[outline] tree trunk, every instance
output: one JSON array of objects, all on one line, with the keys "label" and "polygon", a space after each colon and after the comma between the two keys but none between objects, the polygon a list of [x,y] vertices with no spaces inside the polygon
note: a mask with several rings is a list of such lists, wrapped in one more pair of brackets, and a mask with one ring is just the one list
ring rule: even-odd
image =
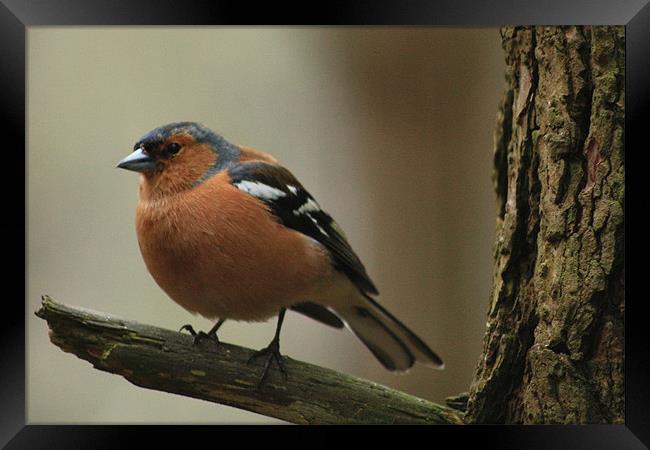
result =
[{"label": "tree trunk", "polygon": [[623,27],[570,27],[505,27],[501,32],[507,67],[507,88],[500,106],[495,145],[495,184],[498,198],[494,280],[482,357],[478,364],[470,391],[466,419],[471,423],[624,423],[624,321],[624,80],[625,40]]}]

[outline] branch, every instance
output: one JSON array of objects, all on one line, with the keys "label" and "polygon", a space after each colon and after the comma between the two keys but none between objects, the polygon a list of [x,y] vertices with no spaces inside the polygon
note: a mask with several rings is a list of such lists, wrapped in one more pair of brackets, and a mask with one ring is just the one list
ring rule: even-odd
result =
[{"label": "branch", "polygon": [[228,344],[204,341],[195,346],[191,336],[58,303],[43,295],[42,306],[35,314],[49,323],[51,341],[62,349],[90,362],[96,369],[120,375],[137,386],[178,394],[236,407],[298,424],[369,424],[373,423],[420,424],[463,424],[462,414],[453,410],[378,384],[317,366],[283,357],[289,378],[285,381],[274,366],[265,384],[258,389],[257,385],[261,372],[261,362],[247,362],[254,350]]}]

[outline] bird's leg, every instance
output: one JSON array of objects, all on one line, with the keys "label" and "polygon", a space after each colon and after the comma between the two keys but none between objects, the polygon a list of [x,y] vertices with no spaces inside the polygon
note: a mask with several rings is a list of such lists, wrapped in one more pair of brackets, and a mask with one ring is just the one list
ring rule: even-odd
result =
[{"label": "bird's leg", "polygon": [[209,339],[214,340],[217,344],[219,341],[217,334],[216,334],[220,327],[222,326],[226,319],[220,319],[212,328],[208,333],[202,331],[196,332],[193,327],[189,324],[184,325],[179,331],[187,330],[194,338],[193,344],[196,345],[203,339]]},{"label": "bird's leg", "polygon": [[280,332],[286,310],[285,308],[281,308],[279,315],[275,335],[270,344],[265,348],[254,354],[248,361],[249,363],[253,360],[259,357],[265,357],[262,376],[258,384],[258,388],[263,384],[267,377],[272,360],[276,361],[277,365],[285,380],[287,379],[287,374],[282,361],[282,356],[279,349],[279,344]]}]

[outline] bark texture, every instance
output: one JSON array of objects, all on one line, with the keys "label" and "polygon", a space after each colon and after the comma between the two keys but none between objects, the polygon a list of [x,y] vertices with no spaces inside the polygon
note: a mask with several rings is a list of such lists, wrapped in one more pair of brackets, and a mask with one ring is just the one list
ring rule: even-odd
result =
[{"label": "bark texture", "polygon": [[119,375],[138,386],[220,403],[298,424],[462,424],[462,413],[378,384],[285,357],[284,362],[289,378],[283,379],[275,367],[263,385],[258,387],[262,361],[248,363],[255,351],[228,344],[209,341],[194,345],[190,335],[125,320],[57,303],[45,295],[41,307],[35,314],[48,322],[51,341],[63,350],[89,362],[97,369]]},{"label": "bark texture", "polygon": [[466,419],[471,423],[624,423],[624,323],[624,70],[625,51],[624,27],[570,27],[505,27],[500,31],[507,64],[507,86],[499,111],[495,145],[495,186],[497,193],[497,230],[494,250],[495,272],[483,351],[471,387]]}]

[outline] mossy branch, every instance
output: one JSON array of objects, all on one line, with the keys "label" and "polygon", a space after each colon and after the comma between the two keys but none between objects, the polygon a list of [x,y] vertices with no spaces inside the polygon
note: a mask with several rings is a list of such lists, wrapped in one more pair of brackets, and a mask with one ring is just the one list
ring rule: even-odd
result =
[{"label": "mossy branch", "polygon": [[112,316],[58,303],[47,296],[43,296],[41,308],[35,314],[48,322],[52,342],[63,350],[90,362],[96,369],[120,375],[137,386],[178,394],[236,407],[298,424],[463,424],[462,413],[378,384],[285,357],[284,362],[289,377],[286,381],[274,366],[267,380],[261,387],[257,387],[261,370],[261,361],[248,362],[254,350],[223,343],[207,341],[194,345],[190,335],[121,319]]}]

